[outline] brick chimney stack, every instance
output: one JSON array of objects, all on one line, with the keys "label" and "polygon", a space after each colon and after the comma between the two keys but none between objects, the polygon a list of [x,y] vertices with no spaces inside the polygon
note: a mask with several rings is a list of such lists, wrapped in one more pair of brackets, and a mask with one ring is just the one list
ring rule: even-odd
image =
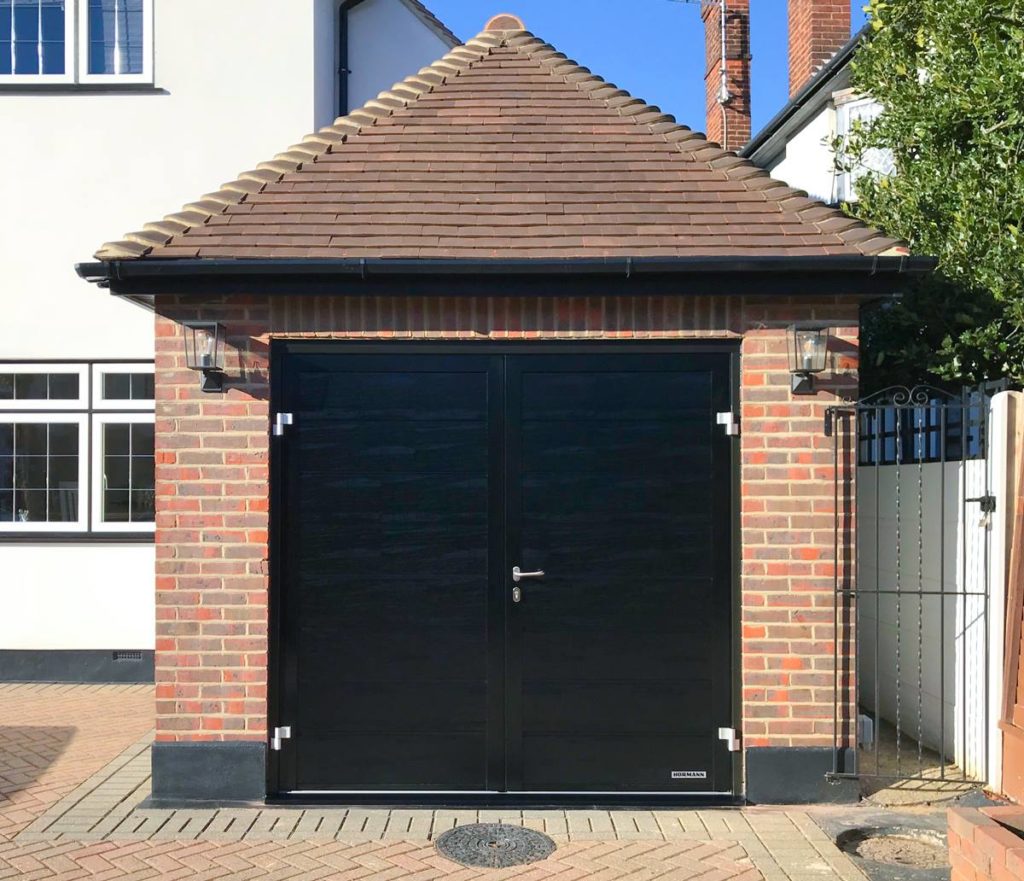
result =
[{"label": "brick chimney stack", "polygon": [[723,102],[722,75],[721,28],[722,0],[702,0],[701,13],[705,28],[706,46],[706,132],[709,140],[717,142],[728,150],[737,151],[751,139],[750,18],[750,0],[725,0],[725,81],[728,98]]},{"label": "brick chimney stack", "polygon": [[788,0],[789,66],[790,97],[796,95],[817,71],[832,58],[834,54],[848,42],[851,36],[851,0]]}]

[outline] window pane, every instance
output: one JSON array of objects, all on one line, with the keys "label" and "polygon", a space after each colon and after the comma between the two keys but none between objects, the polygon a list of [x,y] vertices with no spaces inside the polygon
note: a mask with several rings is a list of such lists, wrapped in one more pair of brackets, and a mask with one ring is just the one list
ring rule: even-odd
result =
[{"label": "window pane", "polygon": [[72,522],[77,520],[80,466],[78,425],[70,423],[0,423],[0,522]]},{"label": "window pane", "polygon": [[89,72],[93,74],[137,74],[143,72],[143,0],[89,0],[88,20],[89,42]]},{"label": "window pane", "polygon": [[14,398],[14,378],[12,374],[0,374],[0,400],[9,400]]},{"label": "window pane", "polygon": [[50,455],[78,455],[78,425],[73,423],[51,424],[49,433],[50,445]]},{"label": "window pane", "polygon": [[63,74],[65,70],[65,40],[66,6],[65,0],[0,0],[0,74]]},{"label": "window pane", "polygon": [[138,423],[132,425],[132,451],[133,455],[153,455],[155,442],[154,437],[154,425],[147,423]]},{"label": "window pane", "polygon": [[47,455],[47,425],[42,423],[22,423],[14,425],[15,435],[15,454],[19,457],[30,455]]},{"label": "window pane", "polygon": [[155,396],[155,378],[153,374],[149,373],[139,373],[131,375],[131,396],[133,400],[152,400]]},{"label": "window pane", "polygon": [[15,488],[29,490],[47,490],[47,456],[23,455],[18,454],[15,471]]},{"label": "window pane", "polygon": [[106,490],[104,494],[104,520],[108,522],[128,522],[130,518],[130,490]]},{"label": "window pane", "polygon": [[76,400],[79,396],[79,376],[76,374],[51,374],[49,377],[49,396],[50,400]]},{"label": "window pane", "polygon": [[24,400],[46,400],[48,396],[48,377],[46,373],[30,374],[26,373],[14,375],[15,391],[15,399]]},{"label": "window pane", "polygon": [[104,375],[103,386],[103,398],[110,400],[129,400],[131,397],[131,375],[124,373],[108,373]]},{"label": "window pane", "polygon": [[104,443],[103,447],[105,455],[122,456],[130,455],[130,425],[124,424],[106,424],[104,428]]},{"label": "window pane", "polygon": [[109,455],[105,457],[104,470],[104,476],[107,489],[127,489],[131,487],[130,477],[131,467],[130,468],[131,458],[127,456],[113,456]]},{"label": "window pane", "polygon": [[47,490],[20,490],[16,489],[14,494],[16,512],[15,519],[19,522],[47,522]]},{"label": "window pane", "polygon": [[153,491],[146,491],[134,490],[131,495],[131,520],[134,522],[153,522],[155,518],[155,512],[154,507],[155,495]]},{"label": "window pane", "polygon": [[78,458],[74,456],[51,456],[49,462],[49,488],[65,489],[77,485],[78,475]]},{"label": "window pane", "polygon": [[133,488],[137,489],[147,489],[152,491],[155,485],[154,456],[139,456],[133,458],[132,469],[132,474]]},{"label": "window pane", "polygon": [[77,487],[66,487],[68,488],[51,489],[48,495],[49,506],[48,511],[50,522],[72,522],[78,519],[78,496]]},{"label": "window pane", "polygon": [[154,427],[152,423],[108,424],[104,425],[103,500],[103,520],[109,522],[154,522]]}]

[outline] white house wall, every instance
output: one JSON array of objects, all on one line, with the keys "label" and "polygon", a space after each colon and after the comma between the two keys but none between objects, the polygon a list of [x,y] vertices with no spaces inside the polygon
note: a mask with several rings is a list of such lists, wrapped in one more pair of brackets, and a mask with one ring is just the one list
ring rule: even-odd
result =
[{"label": "white house wall", "polygon": [[[348,18],[348,67],[350,71],[348,82],[349,107],[359,107],[399,80],[434,62],[448,52],[451,47],[416,17],[401,0],[366,0],[350,10]],[[395,75],[394,70],[404,70],[400,75]],[[379,39],[381,33],[386,34],[386,39]]]},{"label": "white house wall", "polygon": [[0,326],[0,358],[153,357],[152,315],[117,300],[74,276],[74,263],[89,259],[97,246],[193,200],[287,147],[298,134],[332,119],[329,106],[317,117],[313,84],[318,62],[327,81],[333,83],[333,61],[314,52],[314,0],[291,0],[285,14],[275,0],[155,0],[155,88],[133,91],[0,92],[4,137],[0,142],[0,166],[19,171],[6,177],[0,255],[4,265],[5,320]]},{"label": "white house wall", "polygon": [[0,545],[0,648],[8,650],[109,649],[152,650],[154,646],[155,593],[153,587],[155,556],[154,546],[145,544],[43,545]]},{"label": "white house wall", "polygon": [[[7,169],[0,208],[0,258],[5,270],[0,287],[0,361],[115,359],[153,359],[153,315],[76,277],[74,264],[90,260],[97,247],[195,200],[293,144],[301,136],[333,121],[338,114],[339,0],[154,0],[154,86],[33,88],[0,84],[0,167]],[[152,648],[154,623],[154,554],[152,545],[5,543],[0,536],[0,650]],[[449,47],[399,0],[369,0],[353,14],[354,92],[361,102],[443,55]]]},{"label": "white house wall", "polygon": [[772,176],[794,187],[807,191],[811,197],[831,204],[835,199],[834,154],[830,146],[835,134],[835,111],[830,107],[823,107],[816,115],[809,119],[807,123],[790,137],[781,156],[766,168]]}]

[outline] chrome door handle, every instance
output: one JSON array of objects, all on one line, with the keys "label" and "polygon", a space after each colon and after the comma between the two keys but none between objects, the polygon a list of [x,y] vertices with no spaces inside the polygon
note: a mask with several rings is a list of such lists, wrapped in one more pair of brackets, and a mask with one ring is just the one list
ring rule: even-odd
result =
[{"label": "chrome door handle", "polygon": [[519,566],[515,566],[512,570],[513,581],[517,583],[523,579],[530,578],[539,578],[544,577],[545,573],[543,570],[539,570],[531,572],[522,572]]}]

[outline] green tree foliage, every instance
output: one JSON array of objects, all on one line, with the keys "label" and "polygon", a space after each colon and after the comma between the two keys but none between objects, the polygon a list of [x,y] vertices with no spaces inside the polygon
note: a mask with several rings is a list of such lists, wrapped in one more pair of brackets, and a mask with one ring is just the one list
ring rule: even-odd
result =
[{"label": "green tree foliage", "polygon": [[871,166],[872,150],[889,150],[895,166],[893,174],[867,173],[857,181],[858,202],[846,207],[850,213],[909,243],[914,253],[940,258],[937,276],[911,290],[900,303],[869,311],[865,317],[865,380],[868,388],[925,381],[959,384],[1004,377],[1024,382],[1024,95],[1024,0],[869,0],[870,34],[853,61],[853,86],[860,92],[872,95],[883,107],[877,119],[856,127],[841,151],[841,165],[858,173]]}]

